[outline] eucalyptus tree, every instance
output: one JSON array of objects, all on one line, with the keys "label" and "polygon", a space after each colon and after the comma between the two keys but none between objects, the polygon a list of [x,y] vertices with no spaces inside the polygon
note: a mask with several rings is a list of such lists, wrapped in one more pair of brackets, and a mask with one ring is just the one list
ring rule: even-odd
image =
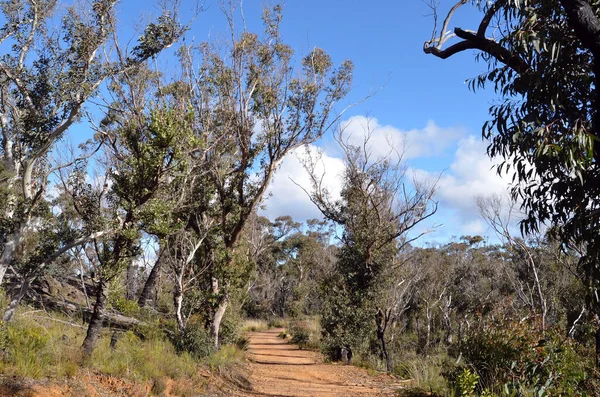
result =
[{"label": "eucalyptus tree", "polygon": [[[345,166],[341,199],[333,200],[327,188],[321,185],[322,178],[316,171],[316,160],[309,158],[305,165],[312,179],[311,200],[327,219],[342,227],[341,246],[338,252],[334,275],[324,286],[327,299],[323,309],[322,324],[331,355],[339,358],[342,349],[351,350],[362,344],[374,330],[388,371],[392,368],[390,355],[387,348],[386,331],[396,304],[383,305],[391,301],[382,299],[381,291],[386,290],[390,283],[398,282],[396,274],[400,265],[397,254],[427,231],[416,231],[417,226],[437,212],[437,204],[434,200],[435,184],[407,180],[406,167],[402,160],[402,154],[392,147],[388,155],[380,157],[372,156],[370,142],[372,132],[367,125],[363,142],[358,145],[352,144],[342,127],[336,135],[336,139],[343,151]],[[364,327],[369,323],[374,324],[374,328]],[[400,292],[398,296],[403,297],[404,293]]]},{"label": "eucalyptus tree", "polygon": [[0,284],[4,279],[8,268],[19,269],[18,262],[28,263],[28,275],[16,274],[23,292],[34,267],[41,271],[51,261],[75,246],[108,234],[111,230],[88,230],[84,233],[73,233],[66,239],[56,241],[54,248],[48,246],[44,257],[30,250],[25,243],[28,233],[36,230],[43,219],[49,175],[59,168],[74,165],[74,160],[64,164],[52,164],[49,154],[71,126],[81,120],[85,104],[94,97],[107,79],[130,71],[171,45],[182,35],[184,28],[179,24],[176,7],[166,6],[156,21],[147,25],[135,46],[128,51],[122,50],[116,36],[117,20],[115,13],[117,0],[95,0],[86,5],[82,3],[65,7],[56,0],[15,0],[0,2],[0,44],[9,51],[0,58],[0,160],[1,165],[0,189],[2,196],[0,221]]},{"label": "eucalyptus tree", "polygon": [[[600,222],[600,144],[600,66],[600,4],[584,0],[518,0],[474,1],[460,0],[449,11],[439,32],[434,28],[433,37],[424,44],[424,52],[445,59],[467,50],[479,50],[477,57],[487,63],[489,70],[471,81],[470,86],[475,89],[491,86],[501,99],[490,108],[491,120],[483,125],[483,136],[489,140],[488,152],[490,156],[502,156],[505,161],[498,167],[499,172],[513,168],[516,182],[512,189],[513,196],[522,198],[526,217],[521,223],[522,233],[538,230],[540,224],[551,223],[564,246],[581,247],[580,265],[589,291],[588,300],[600,315],[600,304],[597,292],[600,287],[600,237],[598,226]],[[470,2],[481,11],[481,19],[470,29],[457,27],[449,31],[452,16]],[[438,2],[433,2],[434,15],[437,22]],[[598,357],[600,357],[600,327],[598,333]]]},{"label": "eucalyptus tree", "polygon": [[75,169],[66,185],[72,196],[73,204],[89,229],[110,227],[112,234],[93,238],[89,243],[93,249],[93,259],[96,263],[96,287],[94,308],[82,349],[88,356],[92,353],[100,333],[104,319],[110,281],[124,270],[133,258],[141,254],[140,240],[144,231],[155,231],[160,228],[169,228],[170,201],[162,193],[170,188],[170,183],[185,171],[188,152],[194,144],[190,120],[188,116],[163,104],[159,104],[134,117],[110,118],[102,125],[102,133],[97,133],[97,139],[104,140],[106,183],[98,189],[84,183],[85,169]]},{"label": "eucalyptus tree", "polygon": [[239,280],[247,272],[241,272],[235,259],[240,236],[249,219],[260,203],[276,170],[288,153],[321,137],[340,116],[334,109],[334,104],[342,99],[348,92],[352,77],[352,63],[346,60],[336,69],[331,59],[321,48],[315,48],[301,60],[301,70],[294,69],[294,50],[282,41],[279,28],[282,17],[282,7],[278,5],[263,12],[264,31],[261,36],[244,30],[237,36],[233,11],[226,12],[231,29],[231,40],[225,47],[209,43],[194,47],[183,47],[180,52],[184,73],[183,79],[194,114],[194,128],[198,138],[206,149],[203,153],[204,165],[199,171],[203,176],[197,180],[202,186],[195,191],[194,199],[211,205],[198,207],[196,211],[217,220],[198,253],[209,259],[208,271],[202,281],[211,295],[208,313],[215,346],[219,346],[219,332],[221,321],[230,302],[231,292],[235,285],[245,285],[247,280]]}]

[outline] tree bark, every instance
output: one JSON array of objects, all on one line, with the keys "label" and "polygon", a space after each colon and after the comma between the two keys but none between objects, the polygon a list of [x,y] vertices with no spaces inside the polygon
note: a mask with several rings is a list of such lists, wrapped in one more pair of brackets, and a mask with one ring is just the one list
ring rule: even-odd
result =
[{"label": "tree bark", "polygon": [[135,299],[137,292],[138,270],[136,265],[134,261],[131,259],[127,267],[126,276],[126,299],[131,300]]},{"label": "tree bark", "polygon": [[160,255],[159,255],[145,283],[139,298],[138,301],[138,307],[145,307],[149,302],[155,290],[156,285],[161,268],[161,264]]},{"label": "tree bark", "polygon": [[224,315],[228,306],[229,302],[229,298],[227,293],[221,300],[213,316],[211,327],[211,334],[213,338],[214,344],[214,348],[215,350],[219,349],[220,345],[220,326]]},{"label": "tree bark", "polygon": [[380,342],[381,347],[382,351],[382,356],[386,363],[386,370],[390,373],[392,370],[391,361],[389,353],[387,348],[387,344],[385,340],[385,334],[390,318],[391,311],[387,309],[385,313],[379,308],[376,316],[377,332],[377,337]]},{"label": "tree bark", "polygon": [[103,278],[101,278],[97,286],[96,297],[96,301],[93,312],[91,317],[86,336],[83,343],[82,348],[85,355],[89,357],[93,352],[96,346],[97,341],[100,335],[103,325],[108,294],[108,282]]},{"label": "tree bark", "polygon": [[7,240],[4,244],[4,248],[0,257],[0,287],[4,280],[4,278],[9,267],[12,261],[16,249],[20,246],[23,241],[24,237],[24,228],[22,224],[21,226],[7,237]]},{"label": "tree bark", "polygon": [[183,332],[185,329],[185,323],[182,312],[183,300],[182,275],[178,275],[176,281],[174,285],[173,297],[174,301],[175,313],[178,326],[180,332]]},{"label": "tree bark", "polygon": [[7,307],[4,313],[1,321],[5,324],[11,321],[20,302],[25,295],[29,289],[30,284],[30,280],[26,277],[18,289],[14,294],[11,301]]}]

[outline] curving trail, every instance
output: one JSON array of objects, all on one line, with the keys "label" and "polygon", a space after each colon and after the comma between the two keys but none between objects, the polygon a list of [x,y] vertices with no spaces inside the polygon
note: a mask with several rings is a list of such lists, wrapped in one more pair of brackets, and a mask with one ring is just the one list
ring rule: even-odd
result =
[{"label": "curving trail", "polygon": [[252,332],[248,334],[249,344],[247,355],[250,361],[249,372],[250,391],[246,395],[257,396],[305,397],[320,396],[326,397],[337,396],[391,396],[396,395],[395,391],[402,387],[398,381],[387,375],[371,376],[366,370],[349,365],[335,364],[325,364],[321,355],[312,351],[302,350],[277,336],[284,329],[272,329],[264,332]]}]

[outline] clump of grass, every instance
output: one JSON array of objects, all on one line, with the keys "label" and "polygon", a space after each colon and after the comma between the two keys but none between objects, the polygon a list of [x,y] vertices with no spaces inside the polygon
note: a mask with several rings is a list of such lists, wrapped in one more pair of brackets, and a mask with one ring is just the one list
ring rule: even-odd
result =
[{"label": "clump of grass", "polygon": [[246,319],[243,324],[242,327],[242,332],[253,332],[264,331],[268,329],[269,328],[269,324],[264,320],[258,319]]},{"label": "clump of grass", "polygon": [[196,387],[192,384],[185,380],[181,380],[181,381],[173,383],[170,392],[171,395],[183,397],[190,397],[198,395],[198,391]]},{"label": "clump of grass", "polygon": [[167,379],[163,377],[159,377],[154,379],[153,380],[152,386],[150,391],[152,395],[154,395],[159,396],[164,394],[167,389]]},{"label": "clump of grass", "polygon": [[67,317],[54,313],[50,316],[42,312],[33,311],[25,312],[21,308],[14,320],[0,330],[0,346],[5,351],[0,361],[0,373],[21,378],[37,379],[51,377],[75,377],[83,365],[105,374],[142,382],[167,377],[175,379],[184,377],[191,378],[196,376],[198,363],[187,353],[178,354],[173,345],[163,337],[156,335],[142,340],[131,332],[127,332],[121,335],[114,350],[110,348],[110,338],[113,333],[106,329],[99,340],[97,348],[90,360],[83,360],[80,347],[85,335],[85,327],[75,324]]},{"label": "clump of grass", "polygon": [[427,357],[415,356],[404,357],[394,369],[394,374],[404,379],[411,379],[413,384],[417,390],[421,389],[436,393],[443,393],[448,390],[448,382],[443,376],[445,356],[439,355],[434,355]]},{"label": "clump of grass", "polygon": [[150,339],[142,341],[131,332],[126,332],[119,339],[116,349],[110,349],[110,341],[108,337],[102,338],[92,357],[91,366],[106,374],[141,381],[166,377],[177,379],[183,377],[193,377],[197,368],[197,364],[189,353],[185,352],[178,354],[171,343],[163,339]]},{"label": "clump of grass", "polygon": [[319,350],[320,346],[321,329],[318,317],[308,317],[304,319],[293,321],[289,330],[292,337],[290,341],[291,343],[298,344],[301,349]]},{"label": "clump of grass", "polygon": [[221,373],[224,372],[233,366],[242,362],[244,358],[244,352],[234,345],[223,345],[220,349],[204,359],[204,363],[208,365],[211,370]]},{"label": "clump of grass", "polygon": [[69,324],[69,319],[61,316],[51,317],[33,311],[32,316],[19,314],[15,320],[3,327],[0,333],[1,344],[5,354],[0,362],[0,372],[14,376],[37,379],[51,376],[66,377],[74,376],[78,371],[80,355],[77,343],[73,343],[74,340],[82,341],[78,337],[83,334],[84,329]]},{"label": "clump of grass", "polygon": [[279,333],[278,336],[278,337],[282,339],[286,339],[288,336],[288,334],[284,331],[283,331]]},{"label": "clump of grass", "polygon": [[267,324],[269,328],[283,328],[287,327],[287,323],[285,319],[278,317],[273,317],[269,319]]}]

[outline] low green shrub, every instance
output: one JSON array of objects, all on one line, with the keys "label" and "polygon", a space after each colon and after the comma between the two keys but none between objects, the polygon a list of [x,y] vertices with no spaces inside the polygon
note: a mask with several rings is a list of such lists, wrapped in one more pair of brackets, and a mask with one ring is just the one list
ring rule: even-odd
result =
[{"label": "low green shrub", "polygon": [[513,318],[508,314],[499,313],[490,320],[481,320],[478,327],[472,329],[460,347],[464,359],[480,377],[479,391],[487,389],[493,392],[518,395],[533,394],[537,396],[554,395],[589,395],[597,389],[598,375],[591,358],[594,354],[584,351],[586,347],[565,336],[565,331],[558,328],[549,329],[542,333],[538,322],[535,318],[522,321]]},{"label": "low green shrub", "polygon": [[463,368],[462,372],[457,376],[454,387],[456,397],[473,397],[475,394],[475,390],[479,382],[479,376],[467,368]]},{"label": "low green shrub", "polygon": [[214,347],[214,343],[212,338],[202,325],[198,323],[189,323],[184,331],[174,330],[170,332],[170,339],[178,353],[186,352],[188,353],[197,359],[201,359],[210,355],[213,351]]}]

